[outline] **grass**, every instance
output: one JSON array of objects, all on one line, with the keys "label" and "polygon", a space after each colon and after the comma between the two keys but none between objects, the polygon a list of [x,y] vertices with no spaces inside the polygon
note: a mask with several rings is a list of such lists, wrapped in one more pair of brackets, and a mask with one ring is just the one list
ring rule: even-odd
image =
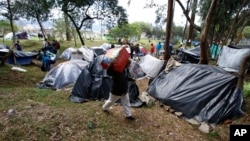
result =
[{"label": "grass", "polygon": [[[101,109],[104,101],[92,101],[84,103],[73,103],[68,100],[71,91],[55,91],[51,89],[38,89],[35,84],[43,79],[46,73],[40,71],[39,67],[33,65],[21,66],[28,71],[23,73],[10,70],[12,66],[7,64],[4,66],[0,66],[0,140],[6,141],[35,140],[42,141],[49,140],[76,141],[80,140],[89,141],[109,140],[140,141],[163,140],[174,141],[178,140],[193,141],[210,141],[229,140],[229,127],[223,124],[217,125],[210,134],[203,134],[198,130],[198,126],[190,125],[184,120],[164,110],[157,101],[153,106],[147,106],[139,108],[132,108],[132,113],[138,120],[134,122],[129,122],[124,119],[123,110],[121,106],[113,106],[110,116],[103,113]],[[21,41],[25,50],[35,50],[41,47],[41,41],[25,41]],[[141,92],[147,88],[147,81],[142,80],[137,82]],[[86,46],[99,46],[104,41],[86,41]],[[61,41],[62,51],[74,43],[73,42]],[[250,123],[247,116],[235,121],[237,123]],[[60,59],[57,64],[63,61]]]}]

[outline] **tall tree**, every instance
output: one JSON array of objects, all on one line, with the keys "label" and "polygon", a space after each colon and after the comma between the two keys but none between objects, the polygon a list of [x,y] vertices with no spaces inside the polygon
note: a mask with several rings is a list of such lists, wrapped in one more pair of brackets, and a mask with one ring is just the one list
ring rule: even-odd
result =
[{"label": "tall tree", "polygon": [[173,8],[174,0],[168,0],[168,4],[167,17],[166,32],[166,40],[164,46],[165,44],[165,52],[164,59],[167,60],[170,58],[170,48],[169,46],[171,33],[171,29],[173,21],[173,10],[174,10]]},{"label": "tall tree", "polygon": [[13,16],[12,9],[13,9],[11,5],[11,4],[10,0],[7,0],[7,10],[6,17],[9,19],[11,28],[13,34],[13,38],[11,47],[10,47],[9,51],[2,59],[1,65],[5,65],[5,63],[7,59],[13,52],[13,48],[16,41],[15,30],[14,31]]},{"label": "tall tree", "polygon": [[69,18],[72,23],[76,29],[78,35],[83,46],[85,44],[81,34],[81,30],[85,28],[91,28],[93,23],[94,23],[94,19],[101,20],[102,20],[107,23],[108,28],[113,27],[119,23],[120,24],[127,23],[127,15],[122,7],[118,6],[118,0],[104,0],[106,1],[100,0],[87,0],[83,1],[67,0],[58,0],[58,2],[61,6],[62,10]]},{"label": "tall tree", "polygon": [[[0,32],[2,33],[3,37],[4,37],[6,34],[6,33],[11,32],[12,32],[12,31],[11,27],[10,22],[9,22],[6,20],[0,20]],[[17,26],[14,26],[14,31],[17,31]],[[3,42],[4,42],[4,39],[5,38],[3,38]]]},{"label": "tall tree", "polygon": [[200,46],[201,49],[200,62],[198,63],[203,64],[208,64],[208,40],[207,42],[208,33],[212,20],[214,12],[216,9],[217,1],[219,0],[212,0],[212,2],[209,9],[208,14],[204,23],[205,23],[201,33]]},{"label": "tall tree", "polygon": [[[195,20],[195,16],[197,12],[196,12],[198,1],[199,0],[193,0],[192,3],[191,8],[192,6],[191,10],[192,8],[191,15],[191,21],[193,24]],[[194,29],[192,24],[190,24],[189,27],[188,38],[186,39],[190,40],[193,40],[193,29]],[[187,46],[191,46],[191,42],[186,42],[187,44]]]},{"label": "tall tree", "polygon": [[53,7],[55,3],[55,0],[16,0],[15,6],[15,10],[18,16],[21,17],[22,17],[28,20],[35,21],[35,19],[38,23],[41,29],[41,31],[44,37],[48,37],[47,36],[44,29],[42,22],[44,22],[48,20],[52,15],[50,12]]},{"label": "tall tree", "polygon": [[70,41],[71,39],[70,29],[70,25],[69,20],[67,14],[63,13],[65,24],[66,38],[67,41]]}]

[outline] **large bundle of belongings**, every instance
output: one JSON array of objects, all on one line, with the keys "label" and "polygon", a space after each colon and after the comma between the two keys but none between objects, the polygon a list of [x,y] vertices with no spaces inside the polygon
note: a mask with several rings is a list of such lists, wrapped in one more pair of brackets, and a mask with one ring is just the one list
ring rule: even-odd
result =
[{"label": "large bundle of belongings", "polygon": [[129,59],[129,54],[126,49],[126,48],[122,46],[123,47],[114,48],[107,50],[107,52],[105,54],[105,59],[109,59],[107,60],[105,60],[101,65],[104,67],[102,68],[107,68],[105,67],[109,64],[102,64],[106,62],[106,63],[111,62],[113,62],[114,70],[118,72],[122,72],[124,69]]}]

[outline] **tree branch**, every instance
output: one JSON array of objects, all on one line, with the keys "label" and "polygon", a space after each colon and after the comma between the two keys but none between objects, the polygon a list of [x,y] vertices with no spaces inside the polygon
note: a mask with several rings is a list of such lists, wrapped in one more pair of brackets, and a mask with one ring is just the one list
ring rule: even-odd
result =
[{"label": "tree branch", "polygon": [[197,30],[201,32],[201,27],[197,25],[193,22],[192,21],[190,17],[188,15],[188,10],[185,9],[183,5],[180,1],[181,0],[176,0],[176,1],[179,5],[183,11],[183,13],[187,19],[190,24]]}]

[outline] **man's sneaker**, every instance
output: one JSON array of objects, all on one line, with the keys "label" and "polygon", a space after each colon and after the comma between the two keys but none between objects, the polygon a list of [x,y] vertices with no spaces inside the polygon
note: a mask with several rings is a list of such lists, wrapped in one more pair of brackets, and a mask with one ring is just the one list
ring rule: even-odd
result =
[{"label": "man's sneaker", "polygon": [[103,110],[104,113],[108,114],[111,113],[107,110]]},{"label": "man's sneaker", "polygon": [[131,120],[132,121],[136,119],[132,116],[126,117],[127,120]]}]

